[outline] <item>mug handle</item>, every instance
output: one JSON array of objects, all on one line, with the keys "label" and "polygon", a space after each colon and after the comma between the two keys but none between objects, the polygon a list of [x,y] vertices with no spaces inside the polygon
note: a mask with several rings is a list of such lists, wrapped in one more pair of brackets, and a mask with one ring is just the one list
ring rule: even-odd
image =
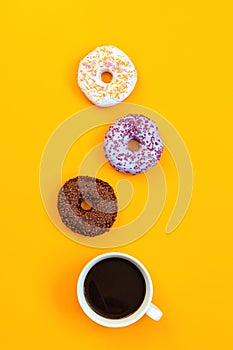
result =
[{"label": "mug handle", "polygon": [[146,313],[146,314],[154,320],[157,321],[159,321],[163,314],[161,310],[156,306],[154,304],[150,304],[148,309]]}]

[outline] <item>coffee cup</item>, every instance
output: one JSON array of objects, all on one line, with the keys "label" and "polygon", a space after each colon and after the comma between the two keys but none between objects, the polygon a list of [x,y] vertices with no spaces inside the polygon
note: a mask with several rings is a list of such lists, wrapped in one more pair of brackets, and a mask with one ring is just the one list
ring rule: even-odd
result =
[{"label": "coffee cup", "polygon": [[80,306],[86,315],[95,322],[103,326],[115,328],[128,326],[136,322],[145,315],[150,316],[153,320],[158,321],[162,316],[162,311],[156,306],[152,304],[153,286],[151,278],[145,266],[138,260],[130,255],[118,252],[111,252],[99,255],[87,263],[81,272],[78,279],[77,286],[77,295]]}]

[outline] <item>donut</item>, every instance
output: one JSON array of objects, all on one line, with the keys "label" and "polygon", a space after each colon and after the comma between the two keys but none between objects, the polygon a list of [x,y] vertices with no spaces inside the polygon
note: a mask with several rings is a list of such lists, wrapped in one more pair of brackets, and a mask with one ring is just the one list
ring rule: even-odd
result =
[{"label": "donut", "polygon": [[96,178],[87,176],[78,176],[78,177],[70,179],[63,185],[59,191],[58,196],[57,206],[60,217],[63,223],[71,230],[76,233],[83,234],[81,235],[92,237],[99,235],[109,230],[113,224],[117,216],[117,200],[113,188],[108,183]]},{"label": "donut", "polygon": [[[112,46],[102,46],[97,48],[82,59],[79,65],[78,72],[78,85],[89,100],[99,107],[107,107],[112,106],[122,101],[127,97],[128,97],[133,90],[137,80],[137,73],[133,63],[126,54],[116,47]],[[102,73],[108,72],[112,75],[112,79],[109,83],[105,83],[102,79]]]},{"label": "donut", "polygon": [[[105,136],[104,143],[104,149],[106,157],[114,168],[120,172],[135,174],[145,172],[156,164],[160,158],[163,150],[163,144],[159,136],[158,128],[154,121],[143,115],[135,114],[130,114],[116,120],[116,122],[110,126]],[[135,140],[138,146],[138,150],[129,149],[129,141]]]}]

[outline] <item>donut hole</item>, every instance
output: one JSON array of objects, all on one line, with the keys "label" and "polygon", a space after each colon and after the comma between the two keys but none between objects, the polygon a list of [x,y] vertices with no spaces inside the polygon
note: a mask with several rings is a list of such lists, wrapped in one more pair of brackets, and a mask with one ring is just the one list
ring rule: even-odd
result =
[{"label": "donut hole", "polygon": [[88,211],[92,209],[92,207],[91,203],[85,200],[84,199],[81,203],[81,208],[86,211]]},{"label": "donut hole", "polygon": [[111,82],[113,77],[112,73],[108,72],[109,71],[105,71],[101,74],[101,78],[104,83],[109,83]]},{"label": "donut hole", "polygon": [[140,143],[135,139],[133,139],[129,141],[128,144],[128,149],[134,152],[137,152],[140,148]]}]

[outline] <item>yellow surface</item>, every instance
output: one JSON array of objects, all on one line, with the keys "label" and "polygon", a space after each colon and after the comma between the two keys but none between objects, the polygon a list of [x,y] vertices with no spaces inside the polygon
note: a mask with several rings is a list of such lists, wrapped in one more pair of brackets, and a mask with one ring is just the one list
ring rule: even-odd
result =
[{"label": "yellow surface", "polygon": [[[1,6],[1,83],[1,208],[1,328],[0,341],[1,349],[140,349],[181,350],[232,349],[232,292],[232,157],[231,151],[232,139],[232,1],[145,1],[138,5],[133,1],[99,2],[93,1],[83,2],[67,0],[33,1],[6,1]],[[76,86],[76,71],[79,60],[92,49],[102,44],[114,44],[127,53],[136,65],[139,75],[138,84],[127,102],[138,103],[156,110],[169,120],[181,134],[189,150],[193,163],[195,183],[192,201],[187,214],[179,227],[170,235],[165,235],[165,228],[176,198],[177,182],[174,165],[168,153],[164,153],[163,168],[167,178],[168,193],[164,210],[156,225],[142,238],[117,250],[131,254],[140,259],[150,271],[155,287],[153,300],[164,312],[164,318],[156,324],[146,316],[136,324],[124,329],[106,329],[91,322],[82,312],[76,300],[75,290],[77,277],[81,269],[90,258],[109,250],[91,248],[79,245],[61,234],[48,219],[41,201],[38,182],[39,166],[43,149],[51,134],[59,124],[71,115],[91,105]],[[138,192],[136,198],[140,202]]]}]

